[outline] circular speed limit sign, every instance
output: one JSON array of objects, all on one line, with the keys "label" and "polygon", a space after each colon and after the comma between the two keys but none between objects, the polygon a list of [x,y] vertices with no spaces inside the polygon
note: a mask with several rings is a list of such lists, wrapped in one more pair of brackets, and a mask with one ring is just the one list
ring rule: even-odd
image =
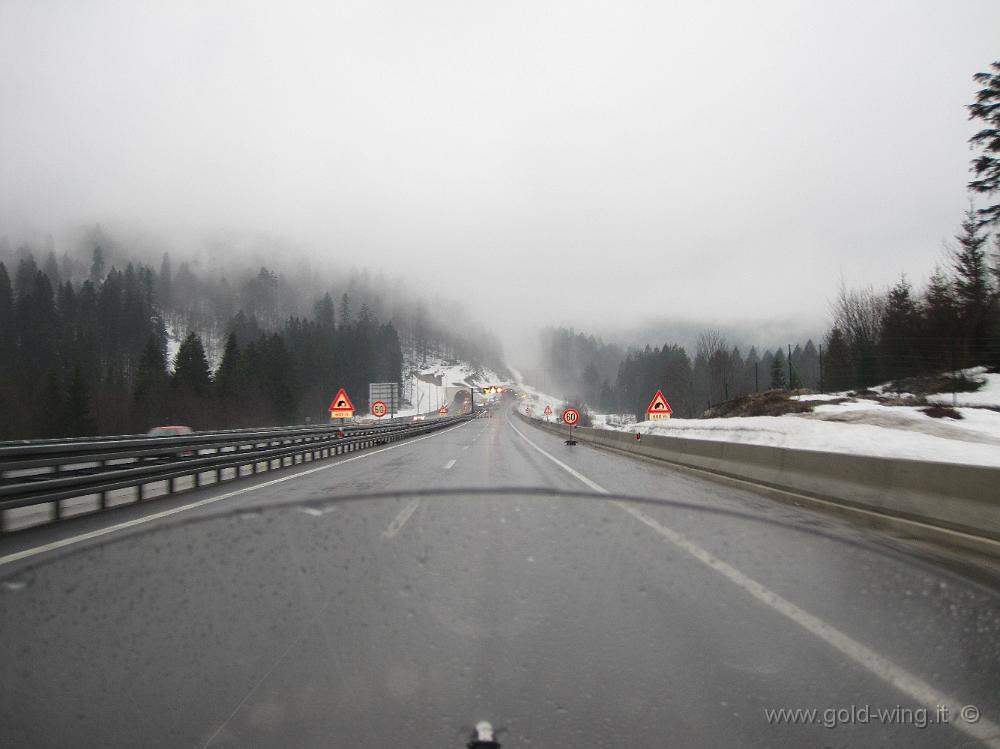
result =
[{"label": "circular speed limit sign", "polygon": [[372,404],[371,409],[371,413],[375,416],[380,418],[386,415],[387,411],[387,407],[385,403],[381,401],[377,401]]},{"label": "circular speed limit sign", "polygon": [[579,412],[575,409],[571,408],[567,408],[563,413],[563,420],[566,424],[571,426],[576,424],[579,420],[580,416]]}]

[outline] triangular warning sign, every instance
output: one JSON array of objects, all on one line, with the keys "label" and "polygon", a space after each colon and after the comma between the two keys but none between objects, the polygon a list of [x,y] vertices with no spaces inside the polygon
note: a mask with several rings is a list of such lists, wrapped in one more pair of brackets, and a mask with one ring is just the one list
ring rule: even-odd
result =
[{"label": "triangular warning sign", "polygon": [[658,414],[672,413],[672,409],[669,404],[665,399],[661,390],[658,390],[647,408],[647,414],[659,413]]},{"label": "triangular warning sign", "polygon": [[335,412],[351,412],[348,417],[353,414],[354,408],[353,404],[343,388],[341,388],[329,406],[329,410],[332,414]]}]

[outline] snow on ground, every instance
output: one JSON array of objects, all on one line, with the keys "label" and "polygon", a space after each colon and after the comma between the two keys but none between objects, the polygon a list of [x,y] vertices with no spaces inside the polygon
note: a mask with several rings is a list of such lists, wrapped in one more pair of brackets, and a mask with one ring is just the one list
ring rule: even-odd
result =
[{"label": "snow on ground", "polygon": [[166,356],[166,360],[169,367],[173,368],[174,363],[181,344],[181,338],[176,328],[169,319],[166,323],[166,345],[167,351]]},{"label": "snow on ground", "polygon": [[[705,419],[675,419],[623,424],[621,416],[591,413],[595,427],[630,432],[773,446],[787,448],[993,466],[1000,467],[1000,412],[991,409],[1000,407],[1000,375],[987,373],[984,368],[974,368],[964,373],[985,383],[980,391],[957,394],[961,419],[935,418],[923,413],[920,406],[888,405],[872,398],[855,398],[846,393],[793,395],[794,400],[814,403],[812,413],[772,416]],[[526,403],[534,406],[532,415],[539,417],[546,402],[557,412],[562,401],[521,384],[529,396]],[[929,403],[951,404],[951,393],[926,398]],[[906,394],[896,395],[887,384],[871,389],[888,396],[906,398]]]},{"label": "snow on ground", "polygon": [[778,416],[744,417],[709,419],[674,419],[607,428],[652,434],[864,455],[995,466],[1000,467],[1000,412],[978,408],[958,408],[963,419],[933,418],[923,413],[918,407],[885,405],[873,400],[861,400],[836,404],[819,403],[812,413]]},{"label": "snow on ground", "polygon": [[[988,373],[984,367],[977,367],[963,371],[963,374],[972,379],[984,382],[983,386],[978,390],[973,392],[956,393],[954,399],[958,406],[971,406],[1000,408],[1000,374]],[[951,393],[934,394],[927,397],[928,402],[939,403],[950,406],[953,402],[953,397]]]},{"label": "snow on ground", "polygon": [[[178,352],[181,344],[188,332],[180,327],[171,319],[167,319],[165,323],[166,333],[166,360],[169,367],[173,370]],[[202,341],[210,371],[215,372],[221,362],[224,345],[223,341],[209,332],[195,330]]]},{"label": "snow on ground", "polygon": [[832,394],[820,393],[810,393],[812,394],[795,395],[790,397],[793,400],[806,402],[821,401],[828,401],[840,399],[846,397],[846,393],[836,393]]},{"label": "snow on ground", "polygon": [[[778,447],[888,457],[994,466],[1000,467],[1000,414],[984,411],[997,418],[981,420],[977,429],[932,430],[926,431],[858,422],[843,422],[829,421],[798,414],[775,417],[740,417],[724,419],[672,419],[668,421],[647,422],[616,428],[621,431],[774,446]],[[924,417],[933,422],[940,421]]]},{"label": "snow on ground", "polygon": [[[957,394],[959,419],[934,418],[922,412],[919,406],[889,406],[874,399],[850,397],[849,393],[792,395],[795,400],[815,403],[812,413],[771,416],[704,419],[675,419],[622,424],[620,415],[590,413],[595,427],[628,432],[773,446],[787,448],[1000,467],[1000,411],[990,409],[1000,409],[1000,374],[991,374],[981,367],[964,371],[965,375],[985,382],[980,391]],[[521,383],[517,386],[529,396],[518,408],[523,413],[531,406],[531,415],[540,418],[545,405],[550,403],[556,416],[563,401]],[[927,402],[951,405],[951,393],[927,397]],[[896,397],[888,384],[871,390]],[[519,382],[520,373],[512,369]]]}]

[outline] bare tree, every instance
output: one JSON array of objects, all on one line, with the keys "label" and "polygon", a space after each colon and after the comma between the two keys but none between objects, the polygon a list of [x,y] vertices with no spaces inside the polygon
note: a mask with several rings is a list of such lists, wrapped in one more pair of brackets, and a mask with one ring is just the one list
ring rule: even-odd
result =
[{"label": "bare tree", "polygon": [[886,305],[885,295],[876,292],[871,285],[857,289],[848,289],[842,277],[837,297],[831,306],[834,327],[842,331],[853,354],[857,369],[855,378],[859,384],[864,386],[875,384],[879,378],[876,350]]},{"label": "bare tree", "polygon": [[704,332],[699,336],[696,356],[703,359],[707,367],[708,382],[704,384],[708,397],[712,403],[717,403],[727,398],[735,377],[728,341],[717,329],[711,329]]}]

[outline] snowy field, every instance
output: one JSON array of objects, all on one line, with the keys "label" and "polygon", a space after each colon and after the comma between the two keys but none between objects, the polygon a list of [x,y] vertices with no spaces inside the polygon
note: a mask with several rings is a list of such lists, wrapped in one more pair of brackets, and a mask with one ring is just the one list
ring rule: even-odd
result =
[{"label": "snowy field", "polygon": [[[602,428],[679,437],[765,445],[787,448],[992,466],[1000,467],[1000,413],[990,408],[1000,408],[1000,375],[987,373],[981,367],[965,372],[986,384],[978,391],[957,394],[958,410],[963,419],[932,418],[915,406],[889,406],[872,399],[854,398],[842,403],[831,402],[847,397],[847,393],[798,396],[797,399],[816,403],[812,413],[771,416],[704,419],[674,419],[617,426],[608,423],[608,414],[592,414],[594,425]],[[952,394],[928,396],[928,401],[951,406]],[[527,402],[538,404],[546,398],[540,394]],[[554,410],[562,404],[558,399],[548,399]],[[536,406],[533,415],[540,416],[542,411]]]}]

